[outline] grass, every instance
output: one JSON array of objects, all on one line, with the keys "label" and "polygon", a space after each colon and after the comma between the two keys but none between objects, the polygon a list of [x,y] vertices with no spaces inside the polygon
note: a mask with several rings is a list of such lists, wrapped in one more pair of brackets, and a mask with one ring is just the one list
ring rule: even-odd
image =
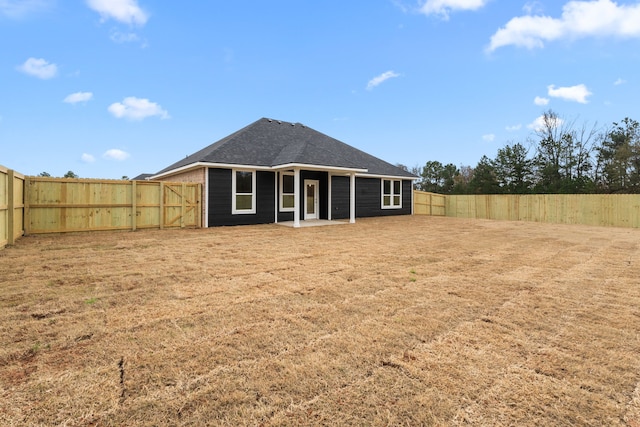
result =
[{"label": "grass", "polygon": [[421,217],[363,219],[352,225],[295,229],[272,225],[191,230],[25,237],[0,253],[0,425],[508,425],[640,425],[640,230]]}]

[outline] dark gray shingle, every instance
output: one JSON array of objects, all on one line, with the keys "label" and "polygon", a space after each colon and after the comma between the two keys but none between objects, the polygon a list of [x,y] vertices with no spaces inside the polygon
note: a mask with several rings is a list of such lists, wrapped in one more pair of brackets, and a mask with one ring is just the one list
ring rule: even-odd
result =
[{"label": "dark gray shingle", "polygon": [[231,164],[274,167],[289,164],[297,164],[358,169],[366,169],[368,174],[414,178],[415,176],[393,165],[299,123],[292,123],[263,118],[158,172],[160,174],[198,162],[224,164]]}]

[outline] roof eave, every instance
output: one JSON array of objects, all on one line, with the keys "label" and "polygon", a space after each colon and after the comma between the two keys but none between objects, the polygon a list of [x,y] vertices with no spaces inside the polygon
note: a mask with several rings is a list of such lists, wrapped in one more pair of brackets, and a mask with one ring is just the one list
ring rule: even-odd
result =
[{"label": "roof eave", "polygon": [[381,174],[361,173],[357,173],[356,176],[359,177],[377,178],[390,179],[394,179],[415,180],[419,178],[414,176],[398,175],[389,175]]},{"label": "roof eave", "polygon": [[291,163],[272,166],[264,166],[244,164],[217,163],[207,162],[196,162],[178,168],[154,175],[148,178],[152,180],[178,174],[203,167],[210,168],[245,169],[254,170],[272,170],[276,171],[294,169],[298,168],[308,170],[326,171],[334,173],[348,174],[355,173],[356,176],[373,178],[402,179],[408,179],[415,180],[420,178],[415,176],[397,175],[392,175],[369,173],[367,168],[355,168],[332,166],[295,163]]},{"label": "roof eave", "polygon": [[272,167],[273,170],[277,170],[296,169],[296,168],[308,170],[314,170],[334,172],[341,173],[365,173],[369,170],[365,168],[355,168],[335,166],[319,165],[299,163],[289,163],[287,164],[276,165]]},{"label": "roof eave", "polygon": [[269,166],[264,166],[241,164],[216,163],[208,162],[196,162],[184,166],[153,175],[153,176],[148,179],[156,179],[181,173],[200,168],[212,168],[210,167],[219,168],[240,169],[263,170],[269,170],[273,169]]}]

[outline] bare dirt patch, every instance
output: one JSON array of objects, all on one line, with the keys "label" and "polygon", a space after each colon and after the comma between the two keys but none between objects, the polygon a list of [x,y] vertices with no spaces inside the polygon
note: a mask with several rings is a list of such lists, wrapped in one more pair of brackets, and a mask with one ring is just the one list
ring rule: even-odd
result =
[{"label": "bare dirt patch", "polygon": [[0,253],[0,425],[619,425],[640,426],[640,230],[423,217],[361,219],[354,225],[294,229],[273,225],[188,230],[25,237]]}]

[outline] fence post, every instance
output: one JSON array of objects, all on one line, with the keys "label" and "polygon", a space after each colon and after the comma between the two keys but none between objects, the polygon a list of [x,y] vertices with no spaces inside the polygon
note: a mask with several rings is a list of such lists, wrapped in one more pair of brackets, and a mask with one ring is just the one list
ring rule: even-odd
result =
[{"label": "fence post", "polygon": [[164,186],[164,181],[161,181],[160,184],[159,188],[160,194],[160,200],[159,198],[160,203],[159,222],[160,222],[159,227],[159,228],[163,230],[165,221],[164,214],[165,209],[164,208],[164,195],[165,191]]},{"label": "fence post", "polygon": [[203,214],[202,203],[202,184],[197,184],[196,194],[197,206],[198,209],[196,219],[197,226],[198,228],[202,228],[202,223],[203,225],[202,218]]},{"label": "fence post", "polygon": [[137,185],[135,180],[131,182],[131,186],[132,208],[132,212],[131,214],[132,218],[132,231],[136,231],[137,223]]},{"label": "fence post", "polygon": [[7,226],[7,241],[8,245],[13,245],[15,242],[14,230],[15,218],[14,187],[14,170],[9,169],[7,175],[8,186],[7,191],[8,204],[7,219],[8,217]]},{"label": "fence post", "polygon": [[31,227],[30,206],[31,179],[29,176],[25,176],[23,191],[24,205],[24,213],[23,220],[24,236],[29,235]]},{"label": "fence post", "polygon": [[186,201],[187,197],[186,192],[186,183],[183,182],[181,186],[181,191],[182,195],[181,200],[182,204],[181,209],[181,214],[180,227],[183,228],[185,227],[186,206]]}]

